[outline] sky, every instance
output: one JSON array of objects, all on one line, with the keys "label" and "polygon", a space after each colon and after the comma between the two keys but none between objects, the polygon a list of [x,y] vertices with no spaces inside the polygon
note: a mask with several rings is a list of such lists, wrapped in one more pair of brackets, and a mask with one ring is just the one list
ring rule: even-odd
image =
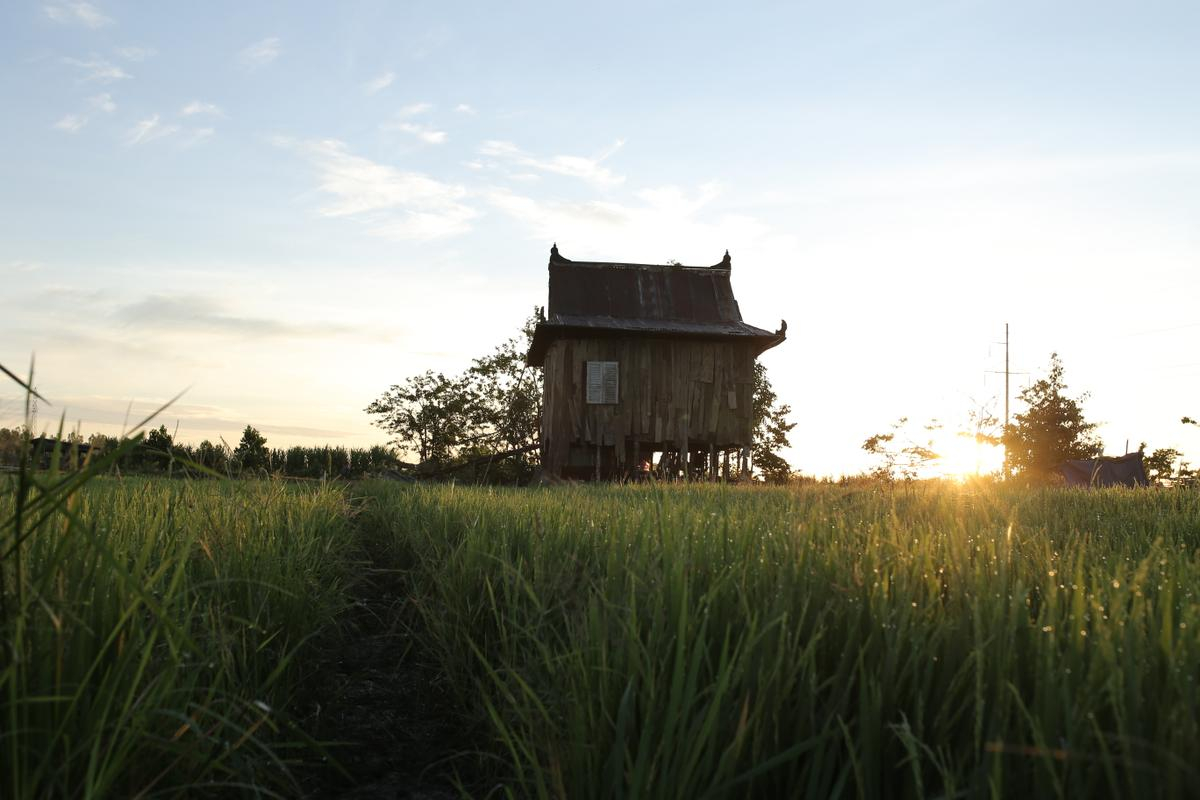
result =
[{"label": "sky", "polygon": [[[9,0],[0,10],[0,363],[23,374],[35,356],[41,423],[109,433],[183,391],[159,420],[185,441],[236,439],[252,423],[272,444],[365,446],[386,440],[363,409],[390,385],[427,369],[457,373],[516,331],[535,305],[545,304],[549,245],[573,259],[711,265],[730,249],[735,290],[746,322],[773,330],[786,318],[789,341],[762,357],[794,424],[790,462],[810,476],[856,472],[872,464],[860,445],[900,417],[962,427],[973,409],[1003,413],[1004,327],[1010,324],[1013,397],[1060,353],[1067,382],[1113,455],[1130,448],[1175,446],[1200,463],[1200,430],[1178,420],[1200,414],[1200,32],[1200,5],[1190,2],[637,3],[275,2],[140,3]],[[24,410],[19,392],[0,387],[0,425],[19,423]]]}]

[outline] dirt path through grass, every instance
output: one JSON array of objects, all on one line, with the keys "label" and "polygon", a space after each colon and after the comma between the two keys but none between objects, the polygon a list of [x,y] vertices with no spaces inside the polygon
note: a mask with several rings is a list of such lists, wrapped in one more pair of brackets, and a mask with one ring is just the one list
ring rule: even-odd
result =
[{"label": "dirt path through grass", "polygon": [[338,643],[322,655],[315,700],[311,705],[309,731],[320,741],[333,743],[328,748],[331,758],[339,763],[345,774],[326,764],[317,768],[306,783],[309,798],[440,800],[459,797],[448,762],[466,748],[438,665],[422,651],[411,627],[416,619],[400,572],[382,567],[368,551],[352,591],[353,603]]}]

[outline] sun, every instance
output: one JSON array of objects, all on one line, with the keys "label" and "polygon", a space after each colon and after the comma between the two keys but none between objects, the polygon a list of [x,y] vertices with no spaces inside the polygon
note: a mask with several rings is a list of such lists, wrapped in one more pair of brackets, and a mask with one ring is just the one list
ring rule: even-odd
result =
[{"label": "sun", "polygon": [[964,480],[973,476],[994,473],[1002,468],[1004,455],[1002,446],[979,442],[970,436],[948,434],[934,444],[934,449],[940,457],[933,464],[934,471],[940,477],[958,480]]}]

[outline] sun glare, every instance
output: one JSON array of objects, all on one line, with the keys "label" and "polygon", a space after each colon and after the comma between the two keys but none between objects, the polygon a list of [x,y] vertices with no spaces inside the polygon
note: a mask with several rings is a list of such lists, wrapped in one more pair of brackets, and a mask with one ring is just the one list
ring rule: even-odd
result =
[{"label": "sun glare", "polygon": [[964,480],[973,476],[989,474],[1000,470],[1003,465],[1004,454],[1001,446],[978,442],[971,437],[948,435],[944,440],[935,443],[934,450],[940,455],[933,466],[939,477],[960,480]]}]

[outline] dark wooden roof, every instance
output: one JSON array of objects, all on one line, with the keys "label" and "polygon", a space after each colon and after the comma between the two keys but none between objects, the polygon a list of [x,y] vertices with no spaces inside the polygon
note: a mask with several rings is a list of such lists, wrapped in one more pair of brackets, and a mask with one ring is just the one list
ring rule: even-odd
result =
[{"label": "dark wooden roof", "polygon": [[549,261],[549,301],[544,320],[538,324],[528,357],[529,364],[541,365],[547,346],[562,336],[633,335],[678,336],[706,338],[746,338],[757,341],[763,351],[785,340],[786,323],[776,333],[744,323],[731,284],[731,260],[727,251],[722,261],[710,267],[609,262],[572,261],[562,257],[554,246]]}]

